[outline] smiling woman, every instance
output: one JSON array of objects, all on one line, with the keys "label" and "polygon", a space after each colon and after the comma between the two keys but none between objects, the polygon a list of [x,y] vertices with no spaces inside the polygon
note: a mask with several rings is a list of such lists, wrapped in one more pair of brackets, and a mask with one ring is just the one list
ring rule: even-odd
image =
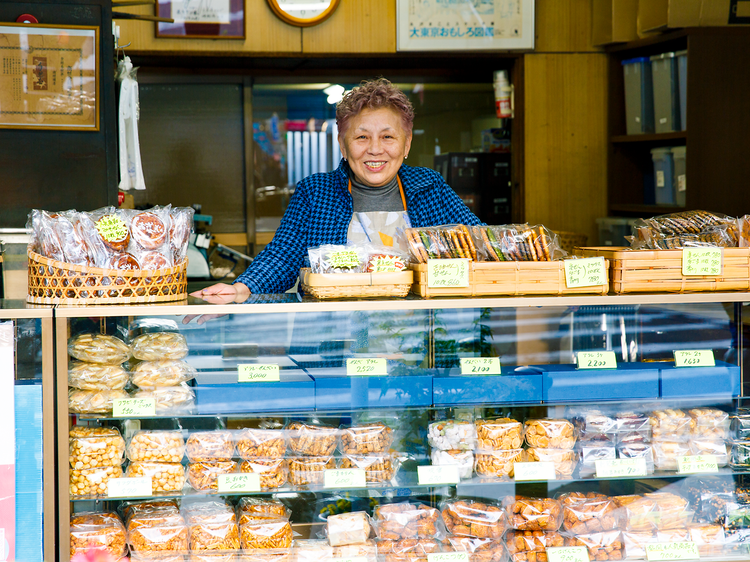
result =
[{"label": "smiling woman", "polygon": [[325,244],[340,244],[369,241],[390,246],[404,228],[458,223],[471,225],[480,223],[437,172],[424,168],[404,165],[411,146],[414,110],[406,95],[385,78],[365,81],[345,95],[337,107],[336,118],[339,133],[338,140],[343,158],[335,171],[311,175],[299,182],[274,238],[233,285],[217,284],[192,294],[212,302],[243,302],[250,294],[283,292],[293,286],[306,257],[308,248]]}]

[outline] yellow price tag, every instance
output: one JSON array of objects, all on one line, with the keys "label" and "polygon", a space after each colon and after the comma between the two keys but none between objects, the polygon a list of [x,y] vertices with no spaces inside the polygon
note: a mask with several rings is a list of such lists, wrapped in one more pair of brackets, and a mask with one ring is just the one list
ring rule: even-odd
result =
[{"label": "yellow price tag", "polygon": [[723,260],[722,248],[683,248],[682,263],[682,274],[685,276],[718,276],[722,274]]},{"label": "yellow price tag", "polygon": [[280,381],[279,364],[240,364],[238,367],[238,382],[276,382]]},{"label": "yellow price tag", "polygon": [[256,473],[245,473],[241,474],[220,474],[218,477],[218,493],[234,493],[257,492],[261,492],[260,479],[260,475]]},{"label": "yellow price tag", "polygon": [[155,399],[134,399],[113,399],[113,417],[152,417],[156,415]]},{"label": "yellow price tag", "polygon": [[633,458],[631,459],[617,459],[599,460],[595,461],[596,473],[596,478],[611,478],[633,476],[647,476],[647,466],[645,458]]},{"label": "yellow price tag", "polygon": [[717,473],[718,469],[717,458],[713,455],[692,455],[678,457],[678,467],[679,473]]},{"label": "yellow price tag", "polygon": [[362,488],[366,487],[366,474],[364,469],[330,469],[324,471],[324,488]]},{"label": "yellow price tag", "polygon": [[605,265],[605,261],[603,257],[593,257],[595,258],[573,259],[564,260],[565,276],[567,288],[594,286],[607,284],[607,274]]},{"label": "yellow price tag", "polygon": [[464,375],[501,375],[501,366],[499,358],[460,358],[461,374]]},{"label": "yellow price tag", "polygon": [[674,350],[675,367],[715,367],[715,360],[713,350]]},{"label": "yellow price tag", "polygon": [[700,557],[696,543],[692,542],[666,542],[662,543],[651,543],[645,545],[646,554],[648,562],[671,560],[698,560]]},{"label": "yellow price tag", "polygon": [[546,549],[548,562],[590,562],[590,559],[588,555],[588,549],[585,547],[551,547]]},{"label": "yellow price tag", "polygon": [[516,462],[514,465],[514,479],[517,481],[528,481],[551,480],[557,479],[553,462]]},{"label": "yellow price tag", "polygon": [[387,363],[385,358],[368,358],[366,359],[347,359],[347,375],[366,375],[375,376],[379,375],[383,376],[388,374],[387,369]]},{"label": "yellow price tag", "polygon": [[418,466],[418,481],[419,485],[445,485],[458,484],[460,480],[459,466],[455,465],[441,465],[439,466]]},{"label": "yellow price tag", "polygon": [[428,259],[427,286],[431,288],[442,288],[465,287],[469,287],[469,260],[464,258],[456,259]]},{"label": "yellow price tag", "polygon": [[611,351],[603,351],[601,352],[579,352],[576,354],[577,358],[577,369],[617,369],[617,363],[615,353]]}]

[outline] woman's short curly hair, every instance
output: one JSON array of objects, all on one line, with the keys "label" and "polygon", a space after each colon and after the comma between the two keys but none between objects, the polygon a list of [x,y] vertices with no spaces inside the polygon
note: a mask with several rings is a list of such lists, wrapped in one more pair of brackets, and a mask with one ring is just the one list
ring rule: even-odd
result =
[{"label": "woman's short curly hair", "polygon": [[374,80],[366,80],[346,94],[336,107],[336,121],[340,136],[344,135],[348,127],[350,120],[364,109],[379,109],[384,107],[391,108],[401,115],[403,128],[408,133],[412,131],[414,116],[414,110],[412,105],[405,94],[388,80],[382,77]]}]

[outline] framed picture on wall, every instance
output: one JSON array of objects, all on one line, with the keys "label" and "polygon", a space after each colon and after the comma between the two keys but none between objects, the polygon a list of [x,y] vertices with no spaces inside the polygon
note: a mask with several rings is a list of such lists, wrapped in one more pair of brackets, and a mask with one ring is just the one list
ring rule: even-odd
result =
[{"label": "framed picture on wall", "polygon": [[534,46],[534,0],[397,0],[397,50],[403,51],[507,50],[531,50]]},{"label": "framed picture on wall", "polygon": [[99,39],[97,27],[17,24],[1,24],[0,29],[0,67],[2,71],[0,78],[0,128],[24,128],[93,131],[99,131]]},{"label": "framed picture on wall", "polygon": [[157,16],[175,20],[171,23],[158,22],[156,26],[156,36],[167,38],[183,37],[188,38],[233,39],[245,39],[245,21],[244,0],[158,0],[157,7]]}]

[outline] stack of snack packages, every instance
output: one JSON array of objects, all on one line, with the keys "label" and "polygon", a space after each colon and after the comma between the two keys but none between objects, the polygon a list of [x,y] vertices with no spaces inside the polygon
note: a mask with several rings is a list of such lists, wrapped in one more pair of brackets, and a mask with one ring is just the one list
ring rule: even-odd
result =
[{"label": "stack of snack packages", "polygon": [[472,421],[443,420],[430,423],[428,427],[428,442],[431,448],[431,464],[435,466],[442,466],[453,465],[458,466],[460,479],[469,479],[473,476],[475,458],[474,453],[477,441],[477,429]]},{"label": "stack of snack packages", "polygon": [[750,408],[739,408],[736,414],[731,419],[731,436],[732,434],[730,466],[741,469],[750,468]]},{"label": "stack of snack packages", "polygon": [[706,408],[696,408],[687,412],[679,409],[669,409],[652,411],[649,417],[652,434],[652,445],[655,468],[663,470],[678,470],[679,457],[697,455],[713,455],[718,466],[727,466],[728,456],[725,440],[727,436],[729,423],[728,415],[723,411]]},{"label": "stack of snack packages", "polygon": [[514,463],[524,461],[524,452],[522,448],[524,437],[524,428],[522,423],[510,418],[497,418],[495,419],[480,419],[475,421],[477,440],[477,446],[475,452],[475,461],[476,473],[481,477],[514,477]]},{"label": "stack of snack packages", "polygon": [[114,399],[129,398],[125,388],[129,381],[129,375],[122,365],[130,358],[130,350],[127,344],[115,336],[99,334],[85,333],[72,338],[67,348],[71,359],[68,376],[69,392],[69,409],[72,413],[89,414],[105,414],[111,411]]},{"label": "stack of snack packages", "polygon": [[106,496],[108,492],[108,483],[111,478],[121,478],[123,474],[122,467],[125,444],[124,440],[116,428],[104,427],[96,427],[74,426],[69,433],[69,458],[70,462],[69,477],[70,495],[75,497],[86,496]]},{"label": "stack of snack packages", "polygon": [[126,472],[126,477],[150,477],[152,484],[152,493],[166,492],[181,493],[185,482],[185,469],[181,463],[185,452],[185,443],[180,430],[142,430],[135,433],[128,444],[127,455],[130,462]]},{"label": "stack of snack packages", "polygon": [[189,354],[186,339],[181,333],[161,331],[141,334],[133,339],[131,346],[133,358],[138,361],[132,369],[132,383],[139,388],[134,394],[134,398],[155,399],[157,413],[162,414],[189,413],[194,403],[195,397],[193,390],[186,383],[195,377],[195,370],[183,359]]},{"label": "stack of snack packages", "polygon": [[339,432],[338,428],[317,424],[302,422],[291,422],[287,427],[289,442],[293,455],[289,460],[289,480],[293,485],[301,487],[320,485],[324,483],[325,470],[337,468],[334,453],[337,447]]},{"label": "stack of snack packages", "polygon": [[593,476],[596,472],[596,461],[603,460],[611,460],[617,458],[616,448],[618,431],[615,419],[595,410],[584,410],[577,413],[572,413],[571,420],[575,427],[578,438],[576,448],[578,452],[579,464],[579,477]]},{"label": "stack of snack packages", "polygon": [[502,501],[505,509],[509,528],[505,536],[505,543],[512,562],[543,562],[547,560],[546,549],[552,547],[560,547],[565,546],[565,538],[559,531],[563,518],[561,503],[553,498],[531,498],[520,496],[509,496]]},{"label": "stack of snack packages", "polygon": [[557,479],[571,479],[577,464],[577,455],[574,449],[577,439],[575,429],[572,423],[565,419],[532,419],[525,422],[524,427],[525,439],[528,446],[524,454],[524,461],[529,462],[549,462],[553,463]]},{"label": "stack of snack packages", "polygon": [[381,422],[368,423],[340,429],[341,442],[340,447],[342,455],[338,465],[340,469],[361,469],[365,471],[365,479],[368,484],[377,484],[387,482],[393,479],[399,467],[399,462],[397,456],[389,450],[394,437],[392,428]]},{"label": "stack of snack packages", "polygon": [[220,475],[237,472],[238,464],[234,459],[234,444],[232,432],[227,430],[193,432],[189,435],[186,445],[186,455],[189,461],[187,469],[187,481],[195,491],[210,493],[219,491],[218,481]]},{"label": "stack of snack packages", "polygon": [[108,512],[101,512],[97,513],[76,513],[70,517],[70,559],[75,560],[83,556],[88,557],[92,551],[100,553],[107,559],[118,561],[127,555],[127,545],[125,528],[120,518],[116,513]]},{"label": "stack of snack packages", "polygon": [[502,539],[507,527],[507,518],[500,504],[458,499],[441,503],[442,518],[448,533],[442,542],[445,552],[464,552],[468,554],[470,562],[504,562],[507,558],[507,552]]},{"label": "stack of snack packages", "polygon": [[121,505],[122,514],[124,519],[131,561],[137,562],[155,560],[174,562],[182,561],[189,548],[189,532],[187,523],[175,500],[154,500],[143,502],[126,502]]},{"label": "stack of snack packages", "polygon": [[[374,541],[370,539],[372,532],[372,524],[368,515],[363,512],[351,512],[334,515],[329,515],[326,520],[326,529],[327,545],[313,544],[314,541],[298,541],[296,545],[297,562],[302,562],[302,560],[317,561],[325,559],[318,557],[322,554],[329,555],[334,559],[359,558],[365,558],[370,562],[375,562],[377,558],[377,551]],[[320,552],[321,547],[325,552]]]},{"label": "stack of snack packages", "polygon": [[374,516],[378,539],[377,544],[378,556],[386,562],[427,562],[428,554],[442,552],[441,539],[445,538],[445,531],[439,509],[428,505],[414,502],[397,503],[381,505],[376,508]]},{"label": "stack of snack packages", "polygon": [[291,512],[278,500],[250,497],[242,497],[237,506],[237,512],[240,534],[240,541],[243,554],[242,562],[272,562],[277,559],[281,562],[286,562],[292,546],[293,531],[290,522]]},{"label": "stack of snack packages", "polygon": [[261,489],[266,490],[279,488],[287,482],[288,474],[288,463],[285,457],[287,446],[286,431],[281,429],[264,429],[248,428],[240,430],[237,436],[237,451],[242,461],[240,465],[240,472],[259,474],[260,485]]}]

